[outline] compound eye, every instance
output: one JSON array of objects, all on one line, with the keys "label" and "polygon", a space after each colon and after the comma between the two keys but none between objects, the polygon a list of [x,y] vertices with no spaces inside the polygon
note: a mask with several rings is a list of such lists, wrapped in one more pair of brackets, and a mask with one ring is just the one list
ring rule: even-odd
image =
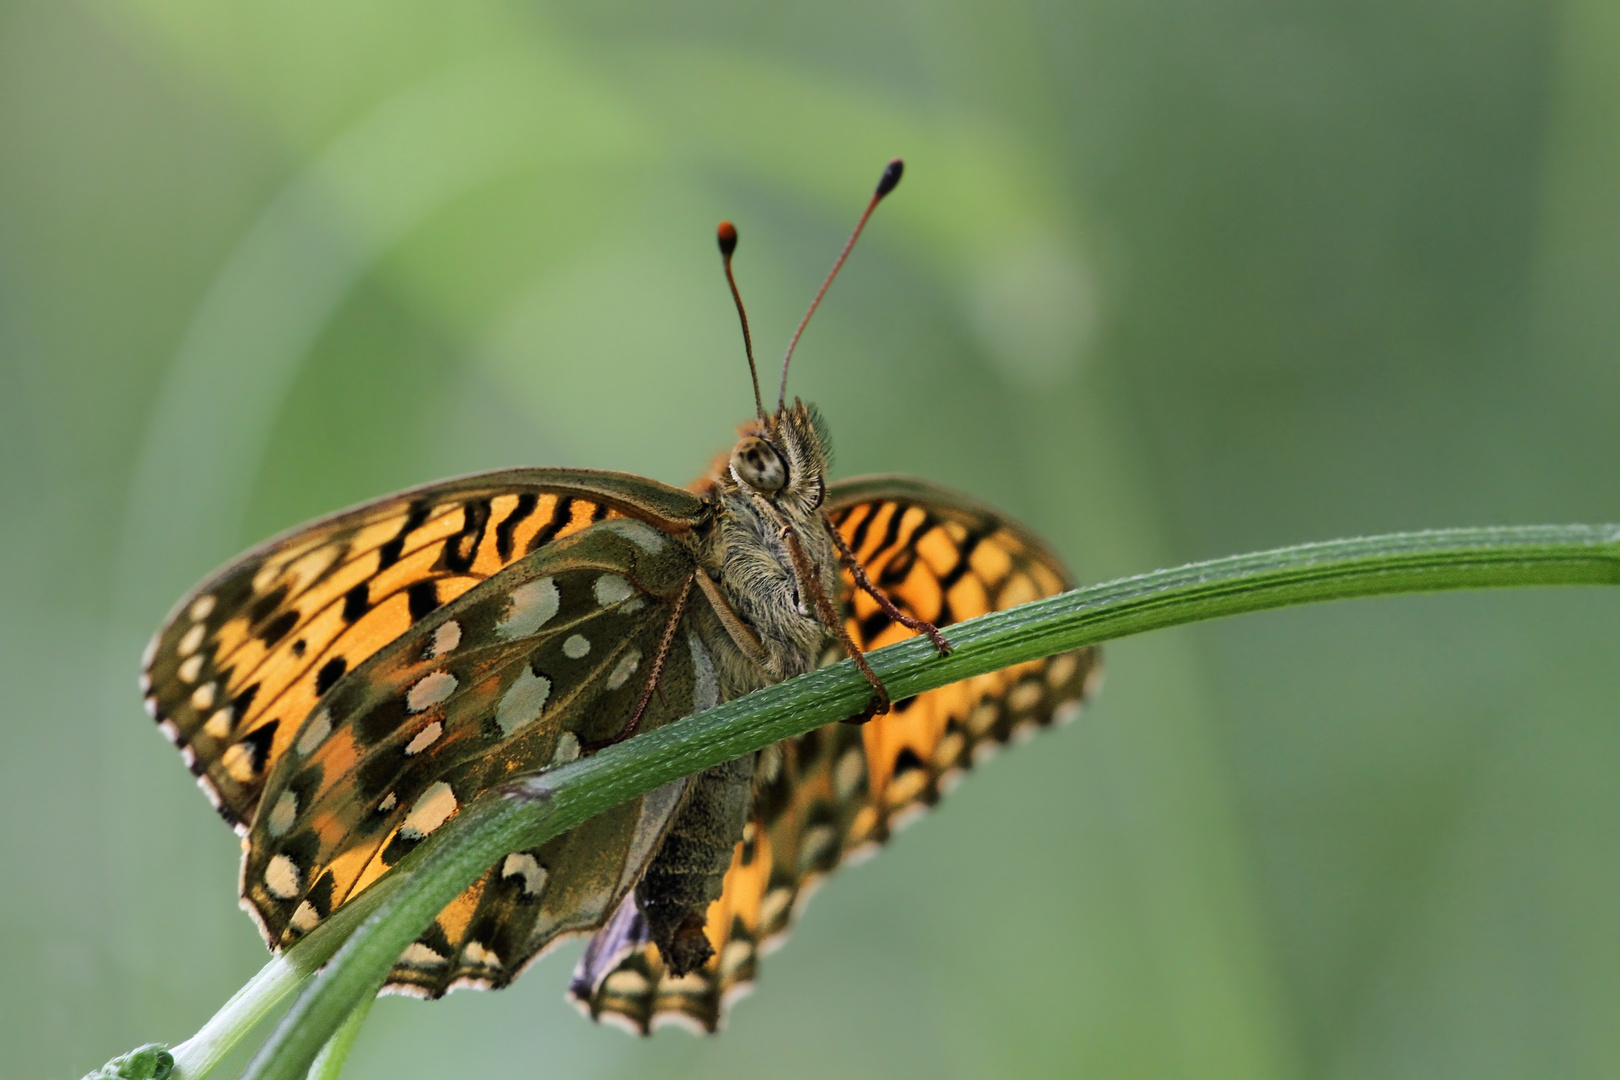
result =
[{"label": "compound eye", "polygon": [[787,469],[781,457],[774,447],[761,438],[751,436],[738,443],[731,456],[731,468],[739,479],[761,493],[772,494],[782,490],[787,484]]}]

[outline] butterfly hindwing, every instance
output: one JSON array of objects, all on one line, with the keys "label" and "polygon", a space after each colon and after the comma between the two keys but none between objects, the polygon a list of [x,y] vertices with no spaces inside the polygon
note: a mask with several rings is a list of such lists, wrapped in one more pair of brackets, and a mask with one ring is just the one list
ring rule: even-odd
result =
[{"label": "butterfly hindwing", "polygon": [[629,516],[677,533],[700,521],[703,505],[690,493],[624,474],[579,470],[517,469],[440,483],[362,505],[276,537],[214,574],[180,603],[150,645],[142,678],[149,711],[180,750],[200,785],[228,822],[243,832],[257,808],[264,781],[321,695],[386,644],[410,633],[431,611],[452,602],[504,567],[602,519]]},{"label": "butterfly hindwing", "polygon": [[[653,945],[621,932],[612,955],[587,955],[573,981],[570,995],[591,1015],[624,1023],[642,1033],[668,1021],[713,1031],[723,1019],[725,1004],[752,982],[760,953],[783,940],[816,882],[846,860],[873,851],[898,827],[931,804],[984,754],[1007,741],[1076,715],[1100,679],[1100,653],[1090,647],[961,682],[896,703],[893,711],[862,726],[829,725],[762,751],[757,765],[752,819],[726,876],[724,893],[709,909],[708,931],[716,956],[701,970],[676,980],[664,968]],[[943,626],[1059,592],[1073,583],[1056,556],[1021,526],[955,492],[908,478],[872,477],[830,484],[826,502],[828,516],[872,578],[904,612]],[[878,648],[914,635],[889,618],[846,572],[844,605],[852,638],[864,649]]]},{"label": "butterfly hindwing", "polygon": [[[474,797],[509,778],[566,761],[612,739],[632,717],[692,562],[684,549],[640,520],[608,520],[526,556],[425,617],[328,690],[275,765],[247,837],[242,883],[244,901],[274,946],[288,945],[378,878]],[[505,985],[537,951],[564,934],[597,928],[638,878],[682,792],[677,783],[618,807],[533,850],[510,853],[455,900],[405,953],[390,979],[391,987],[434,997],[456,984]],[[712,661],[693,641],[670,652],[641,727],[654,728],[717,700]]]}]

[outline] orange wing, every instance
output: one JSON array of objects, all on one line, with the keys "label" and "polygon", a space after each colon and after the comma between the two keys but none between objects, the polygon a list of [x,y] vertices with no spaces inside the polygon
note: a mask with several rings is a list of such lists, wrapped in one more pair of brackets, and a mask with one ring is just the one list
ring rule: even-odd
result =
[{"label": "orange wing", "polygon": [[[717,954],[703,970],[674,979],[638,929],[633,897],[596,940],[577,971],[569,993],[584,1012],[643,1033],[666,1022],[713,1032],[723,1020],[727,1003],[752,983],[760,952],[782,942],[815,884],[842,863],[874,852],[892,832],[928,808],[976,762],[1008,741],[1073,718],[1101,681],[1100,653],[1087,648],[977,677],[896,703],[893,711],[858,727],[835,723],[762,751],[756,773],[754,814],[725,879],[724,892],[708,911],[708,932]],[[1063,591],[1073,583],[1056,556],[1023,527],[959,494],[909,478],[872,476],[829,487],[826,512],[871,577],[904,611],[942,626]],[[881,647],[914,635],[888,618],[845,574],[850,635],[866,650]]]},{"label": "orange wing", "polygon": [[262,545],[215,573],[179,604],[147,649],[141,681],[147,707],[222,816],[241,834],[252,821],[264,782],[324,693],[384,646],[400,637],[431,612],[455,599],[516,559],[605,517],[638,517],[672,533],[686,530],[702,518],[703,504],[692,494],[636,477],[587,470],[517,469],[448,481],[381,499],[295,529]]}]

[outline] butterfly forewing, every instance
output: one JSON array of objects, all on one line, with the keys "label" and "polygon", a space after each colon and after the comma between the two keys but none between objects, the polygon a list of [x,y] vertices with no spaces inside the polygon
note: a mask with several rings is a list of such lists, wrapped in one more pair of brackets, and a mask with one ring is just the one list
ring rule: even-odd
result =
[{"label": "butterfly forewing", "polygon": [[242,831],[254,815],[263,783],[322,694],[384,646],[412,632],[423,619],[512,562],[607,518],[632,516],[674,533],[693,527],[704,508],[688,493],[636,477],[591,471],[523,469],[451,481],[365,504],[273,539],[214,575],[180,604],[150,646],[143,677],[149,708],[225,819]]},{"label": "butterfly forewing", "polygon": [[[704,969],[678,980],[669,976],[654,946],[625,936],[612,955],[586,955],[570,992],[585,1011],[645,1031],[666,1020],[713,1031],[723,1019],[725,1002],[753,980],[760,951],[782,940],[815,882],[850,857],[873,850],[909,817],[930,805],[983,754],[1014,737],[1075,715],[1100,678],[1100,654],[1088,648],[947,686],[895,704],[895,710],[860,727],[832,724],[762,752],[757,766],[753,818],[734,854],[723,894],[709,909],[708,932],[716,954]],[[1072,582],[1057,557],[1020,526],[956,493],[911,479],[874,477],[829,486],[827,513],[870,576],[904,611],[942,626],[1065,590]],[[844,603],[851,635],[863,649],[877,648],[914,635],[883,613],[846,572]]]}]

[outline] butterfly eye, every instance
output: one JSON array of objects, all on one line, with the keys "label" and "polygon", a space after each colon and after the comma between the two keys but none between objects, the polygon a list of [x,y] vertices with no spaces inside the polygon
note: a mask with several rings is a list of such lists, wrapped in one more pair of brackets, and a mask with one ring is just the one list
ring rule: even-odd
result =
[{"label": "butterfly eye", "polygon": [[739,479],[761,493],[771,494],[782,490],[787,484],[787,469],[778,452],[766,441],[757,437],[747,437],[737,444],[731,458],[731,468]]}]

